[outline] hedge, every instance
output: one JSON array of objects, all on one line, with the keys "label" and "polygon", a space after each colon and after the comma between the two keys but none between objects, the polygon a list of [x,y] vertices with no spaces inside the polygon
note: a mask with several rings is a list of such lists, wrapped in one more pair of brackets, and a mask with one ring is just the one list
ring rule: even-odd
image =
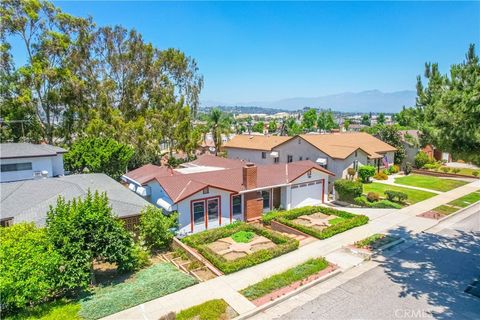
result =
[{"label": "hedge", "polygon": [[[337,234],[358,226],[368,223],[368,217],[361,215],[356,215],[348,212],[320,206],[311,206],[275,213],[273,218],[268,216],[261,220],[270,223],[272,219],[310,235],[319,239],[325,239]],[[346,219],[346,220],[330,226],[322,230],[313,227],[302,225],[293,222],[291,221],[303,215],[309,215],[318,212],[329,215],[334,215]]]},{"label": "hedge", "polygon": [[364,196],[360,196],[360,197],[355,198],[355,204],[363,207],[376,208],[392,208],[399,209],[403,207],[400,204],[392,202],[388,200],[382,200],[374,202],[369,202]]},{"label": "hedge", "polygon": [[385,190],[384,193],[387,197],[388,200],[393,201],[394,201],[396,197],[398,202],[403,202],[408,199],[408,195],[406,193],[398,191],[390,190]]},{"label": "hedge", "polygon": [[[234,272],[266,261],[294,250],[298,248],[299,244],[298,240],[293,239],[276,232],[260,227],[243,223],[235,224],[202,232],[183,238],[182,242],[194,248],[216,267],[226,274]],[[228,237],[239,231],[250,231],[267,238],[277,245],[275,248],[263,249],[243,257],[230,261],[219,255],[209,248],[207,245],[219,239]]]},{"label": "hedge", "polygon": [[342,201],[353,202],[354,198],[358,197],[359,196],[363,193],[363,185],[361,182],[348,180],[344,179],[339,179],[334,182],[335,192],[337,192],[340,200]]}]

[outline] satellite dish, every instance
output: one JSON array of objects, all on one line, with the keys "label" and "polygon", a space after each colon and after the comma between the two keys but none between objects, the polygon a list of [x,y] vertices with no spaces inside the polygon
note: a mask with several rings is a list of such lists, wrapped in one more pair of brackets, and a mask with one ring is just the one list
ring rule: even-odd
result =
[{"label": "satellite dish", "polygon": [[214,148],[216,147],[209,147],[209,151],[213,153],[213,151],[214,153],[216,149]]}]

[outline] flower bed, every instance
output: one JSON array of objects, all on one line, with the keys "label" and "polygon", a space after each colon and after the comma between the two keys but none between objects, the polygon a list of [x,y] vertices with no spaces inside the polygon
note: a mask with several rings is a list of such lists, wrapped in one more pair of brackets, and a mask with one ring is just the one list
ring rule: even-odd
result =
[{"label": "flower bed", "polygon": [[[319,239],[325,239],[342,232],[368,223],[368,217],[361,215],[357,215],[344,211],[318,206],[311,206],[300,208],[268,214],[262,217],[262,221],[267,224],[274,220],[290,227],[294,228]],[[320,228],[315,225],[302,224],[299,219],[303,216],[309,216],[315,214],[320,214],[328,216],[335,216],[345,219],[342,221],[336,220],[335,223],[327,223],[324,227]],[[333,219],[327,218],[326,220],[335,220]]]},{"label": "flower bed", "polygon": [[369,251],[377,250],[378,249],[385,245],[394,241],[398,240],[398,238],[391,236],[383,234],[375,234],[371,236],[356,242],[354,244],[355,247],[361,249],[365,249]]},{"label": "flower bed", "polygon": [[238,315],[224,300],[220,299],[216,299],[214,300],[210,300],[201,304],[189,308],[181,311],[171,318],[178,320],[191,320],[195,319],[202,320],[206,319],[211,320],[222,320],[233,319]]},{"label": "flower bed", "polygon": [[[260,263],[294,250],[298,248],[299,242],[296,240],[267,229],[244,223],[235,223],[224,227],[205,231],[183,238],[182,242],[194,248],[216,267],[226,274],[234,272]],[[232,253],[236,251],[231,249],[232,245],[226,249],[221,248],[217,250],[213,244],[218,243],[225,244],[225,239],[231,239],[231,236],[241,231],[254,233],[258,239],[267,240],[262,242],[265,248],[250,250],[246,247],[255,243],[255,239],[248,243],[238,243],[239,251],[245,253],[245,255],[232,259],[231,255],[226,257],[222,252]]]},{"label": "flower bed", "polygon": [[239,292],[258,306],[264,304],[296,289],[300,286],[317,279],[326,274],[332,272],[335,268],[335,266],[331,265],[323,258],[319,258],[315,259],[311,259],[303,263],[284,272],[274,275],[244,289]]}]

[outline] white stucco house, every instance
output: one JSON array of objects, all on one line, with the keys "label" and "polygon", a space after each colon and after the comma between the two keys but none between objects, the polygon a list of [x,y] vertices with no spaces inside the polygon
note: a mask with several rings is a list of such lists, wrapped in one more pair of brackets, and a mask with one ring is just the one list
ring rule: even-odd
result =
[{"label": "white stucco house", "polygon": [[[253,162],[257,164],[290,163],[294,161],[310,160],[327,170],[335,174],[335,179],[346,178],[348,168],[357,168],[363,165],[372,165],[380,169],[393,165],[396,148],[382,141],[367,133],[361,132],[346,132],[344,133],[314,134],[303,134],[291,137],[279,136],[261,136],[237,135],[223,146],[229,159],[239,159]],[[332,188],[332,182],[329,187]]]},{"label": "white stucco house", "polygon": [[0,182],[8,182],[32,179],[36,177],[52,177],[64,175],[64,171],[63,154],[68,151],[62,148],[46,144],[16,143],[2,143],[0,146],[0,161],[1,167]]},{"label": "white stucco house", "polygon": [[311,161],[298,161],[280,164],[257,165],[239,160],[226,159],[209,155],[203,155],[196,161],[185,164],[184,168],[173,169],[151,165],[147,165],[122,175],[122,180],[128,184],[128,188],[167,212],[177,211],[179,215],[179,236],[185,235],[231,223],[237,220],[244,221],[252,221],[260,218],[262,214],[276,208],[283,208],[288,209],[310,205],[317,205],[327,200],[327,186],[332,173]]}]

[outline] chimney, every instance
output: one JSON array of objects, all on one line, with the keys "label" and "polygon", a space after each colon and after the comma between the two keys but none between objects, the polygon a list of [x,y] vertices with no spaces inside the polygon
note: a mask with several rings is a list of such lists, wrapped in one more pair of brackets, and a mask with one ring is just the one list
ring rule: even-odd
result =
[{"label": "chimney", "polygon": [[243,184],[246,189],[255,189],[257,186],[257,168],[254,163],[247,163],[243,168]]}]

